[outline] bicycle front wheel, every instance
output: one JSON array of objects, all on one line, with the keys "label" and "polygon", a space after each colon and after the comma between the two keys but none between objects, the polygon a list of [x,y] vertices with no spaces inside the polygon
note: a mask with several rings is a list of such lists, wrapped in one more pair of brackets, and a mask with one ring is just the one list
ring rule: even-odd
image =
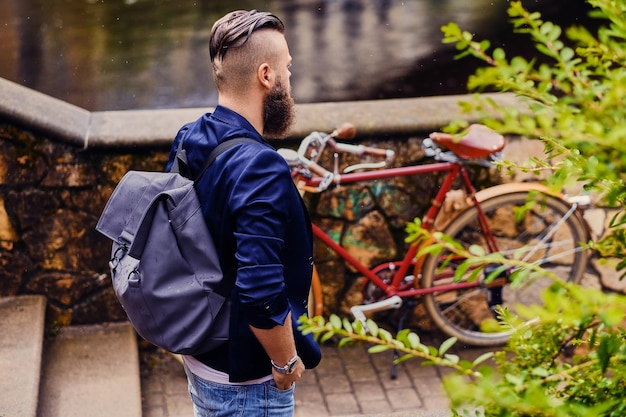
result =
[{"label": "bicycle front wheel", "polygon": [[[509,259],[513,256],[526,262],[538,264],[545,270],[552,272],[562,280],[578,283],[582,278],[588,259],[588,251],[581,246],[588,241],[587,229],[578,212],[562,199],[551,195],[540,193],[534,197],[535,204],[532,208],[528,207],[529,195],[528,191],[517,191],[492,197],[480,203],[488,225],[495,239],[499,252]],[[541,303],[540,293],[553,281],[549,278],[534,278],[518,287],[512,288],[505,272],[490,284],[482,283],[480,278],[472,284],[464,277],[456,283],[467,284],[465,288],[449,286],[454,283],[455,268],[465,259],[457,259],[444,263],[450,252],[445,252],[435,255],[429,255],[424,261],[421,280],[423,288],[439,288],[443,290],[426,295],[424,299],[425,306],[431,318],[442,331],[464,343],[477,346],[494,346],[506,343],[511,333],[494,325],[485,330],[487,321],[493,323],[497,318],[494,312],[496,304],[515,312],[515,306],[521,304],[528,305]],[[471,207],[454,219],[443,232],[465,246],[480,245],[488,252],[484,230],[480,227],[477,207]]]}]

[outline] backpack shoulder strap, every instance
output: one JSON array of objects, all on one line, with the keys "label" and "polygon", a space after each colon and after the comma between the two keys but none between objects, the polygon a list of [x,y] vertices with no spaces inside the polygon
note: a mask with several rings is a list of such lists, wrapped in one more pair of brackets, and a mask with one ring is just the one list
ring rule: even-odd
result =
[{"label": "backpack shoulder strap", "polygon": [[[258,143],[256,140],[249,138],[240,137],[236,138],[227,139],[218,145],[211,151],[198,175],[195,178],[194,182],[197,183],[207,169],[215,160],[220,154],[237,145],[245,142]],[[172,166],[170,172],[175,173],[179,173],[183,176],[190,179],[194,179],[192,174],[189,169],[186,151],[182,146],[184,139],[183,137],[179,142]]]},{"label": "backpack shoulder strap", "polygon": [[207,159],[197,178],[198,179],[203,175],[206,170],[215,160],[218,156],[227,150],[239,144],[248,142],[249,143],[257,143],[259,142],[251,138],[243,137],[234,138],[228,139],[219,144],[212,150]]},{"label": "backpack shoulder strap", "polygon": [[182,147],[183,142],[183,138],[180,139],[177,149],[170,172],[173,173],[179,173],[185,177],[189,179],[189,174],[188,163],[187,159],[186,152]]},{"label": "backpack shoulder strap", "polygon": [[194,181],[197,183],[204,173],[220,154],[233,147],[239,144],[248,142],[251,143],[257,143],[259,142],[251,138],[239,137],[225,140],[217,146],[211,151],[198,175],[196,177]]},{"label": "backpack shoulder strap", "polygon": [[[248,142],[255,143],[259,143],[255,140],[250,138],[240,137],[236,138],[228,139],[221,143],[211,151],[202,169],[194,182],[197,183],[204,173],[220,154],[233,147],[239,144]],[[236,283],[233,276],[229,280],[225,274],[224,277],[214,290],[225,298],[229,298],[229,294]]]}]

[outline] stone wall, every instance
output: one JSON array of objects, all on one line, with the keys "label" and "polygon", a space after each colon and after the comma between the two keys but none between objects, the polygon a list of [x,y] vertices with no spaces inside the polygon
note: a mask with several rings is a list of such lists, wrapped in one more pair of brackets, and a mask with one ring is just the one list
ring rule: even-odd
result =
[{"label": "stone wall", "polygon": [[0,123],[0,296],[23,294],[45,294],[49,299],[48,321],[61,325],[94,323],[124,319],[124,314],[113,294],[106,264],[110,254],[110,243],[93,228],[114,186],[128,169],[163,169],[166,156],[165,150],[143,150],[131,153],[123,153],[79,150],[75,147],[17,127],[9,123]]}]

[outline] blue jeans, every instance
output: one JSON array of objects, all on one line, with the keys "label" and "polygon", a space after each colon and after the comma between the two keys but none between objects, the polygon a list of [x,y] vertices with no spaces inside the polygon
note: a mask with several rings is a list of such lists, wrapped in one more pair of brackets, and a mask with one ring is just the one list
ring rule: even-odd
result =
[{"label": "blue jeans", "polygon": [[194,411],[194,417],[292,417],[295,403],[294,398],[295,383],[289,390],[279,390],[273,380],[259,384],[247,385],[226,385],[204,380],[186,369],[190,395],[192,399]]}]

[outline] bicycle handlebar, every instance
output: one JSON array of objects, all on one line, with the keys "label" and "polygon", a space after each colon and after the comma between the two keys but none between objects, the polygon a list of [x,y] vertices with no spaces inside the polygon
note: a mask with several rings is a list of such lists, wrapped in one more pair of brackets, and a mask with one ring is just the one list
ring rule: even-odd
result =
[{"label": "bicycle handlebar", "polygon": [[344,173],[352,172],[363,169],[376,169],[383,168],[390,165],[395,158],[395,153],[393,150],[366,146],[362,145],[354,145],[342,143],[338,143],[331,138],[329,138],[328,143],[333,150],[340,152],[348,153],[360,156],[367,155],[386,158],[385,160],[377,163],[362,163],[350,166],[344,169]]},{"label": "bicycle handlebar", "polygon": [[279,151],[293,169],[300,167],[311,173],[323,177],[316,191],[324,191],[335,180],[340,176],[336,165],[333,173],[316,162],[327,147],[336,153],[343,153],[361,156],[371,156],[385,159],[378,162],[364,162],[346,167],[343,172],[347,173],[359,170],[367,170],[384,168],[390,165],[396,156],[394,150],[361,145],[355,145],[338,142],[334,139],[352,139],[357,131],[351,123],[344,123],[330,134],[319,132],[312,132],[301,141],[297,152],[281,149]]}]

